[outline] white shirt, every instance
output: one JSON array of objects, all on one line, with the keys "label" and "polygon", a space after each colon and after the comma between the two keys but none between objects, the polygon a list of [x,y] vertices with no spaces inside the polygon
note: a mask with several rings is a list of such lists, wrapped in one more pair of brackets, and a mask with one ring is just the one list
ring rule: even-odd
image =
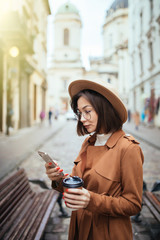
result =
[{"label": "white shirt", "polygon": [[96,135],[96,139],[95,146],[104,146],[107,141],[112,134],[113,133],[108,133],[110,134],[98,134]]}]

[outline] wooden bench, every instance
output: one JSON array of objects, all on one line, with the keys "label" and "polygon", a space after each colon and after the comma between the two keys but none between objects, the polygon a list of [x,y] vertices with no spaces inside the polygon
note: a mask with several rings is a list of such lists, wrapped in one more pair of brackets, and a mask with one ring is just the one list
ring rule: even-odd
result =
[{"label": "wooden bench", "polygon": [[158,222],[160,222],[160,193],[156,192],[152,192],[146,191],[143,193],[143,205],[146,205],[147,207],[153,215]]},{"label": "wooden bench", "polygon": [[11,176],[6,177],[5,179],[1,181],[0,186],[0,239],[9,240],[30,240],[34,239],[36,240],[40,239],[43,234],[46,225],[50,215],[54,207],[57,200],[58,194],[55,190],[47,190],[37,193],[32,190],[25,172],[24,169],[20,169],[14,172]]},{"label": "wooden bench", "polygon": [[[143,183],[143,187],[142,204],[142,208],[145,205],[150,211],[151,213],[158,222],[160,222],[160,181],[156,181],[152,187],[151,191],[148,191],[147,186],[147,185],[144,180]],[[141,222],[141,221],[140,217],[141,213],[140,211],[137,215],[131,217],[132,220],[137,223]]]}]

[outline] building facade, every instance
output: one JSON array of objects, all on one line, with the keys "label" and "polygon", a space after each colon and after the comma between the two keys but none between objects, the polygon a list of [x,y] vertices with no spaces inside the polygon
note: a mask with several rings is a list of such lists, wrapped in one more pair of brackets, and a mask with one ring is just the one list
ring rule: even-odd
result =
[{"label": "building facade", "polygon": [[124,0],[116,0],[107,11],[105,21],[103,27],[103,57],[98,59],[94,58],[90,59],[91,69],[97,72],[100,77],[106,81],[113,84],[115,88],[117,88],[124,102],[128,105],[128,89],[129,91],[128,80],[129,73],[128,68],[128,58],[129,60],[128,51],[128,1]]},{"label": "building facade", "polygon": [[[79,13],[75,6],[68,2],[60,7],[56,14],[53,22],[54,32],[54,38],[53,42],[54,46],[53,55],[49,63],[48,81],[49,91],[49,107],[58,108],[62,113],[69,109],[69,97],[67,89],[70,81],[81,78],[88,79],[94,79],[99,78],[112,83],[117,89],[120,88],[121,94],[126,102],[128,101],[127,88],[128,71],[126,72],[128,61],[128,11],[127,7],[128,7],[127,1],[115,1],[111,6],[110,10],[107,12],[105,22],[103,28],[104,56],[99,58],[90,58],[90,70],[88,71],[82,66],[81,57],[81,29],[82,25]],[[119,84],[119,78],[121,82]],[[112,44],[112,47],[109,45]]]},{"label": "building facade", "polygon": [[[50,63],[49,75],[48,77],[50,106],[55,105],[64,111],[68,109],[69,97],[67,91],[67,86],[72,79],[77,79],[82,77],[85,79],[90,79],[100,78],[113,84],[118,90],[124,102],[131,113],[139,112],[142,121],[160,127],[160,121],[160,47],[160,4],[158,0],[131,1],[125,0],[115,0],[107,11],[105,20],[103,26],[103,56],[96,58],[90,58],[90,70],[88,71],[82,66],[80,58],[81,48],[80,50],[81,28],[81,20],[77,9],[72,4],[68,3],[64,4],[58,11],[53,24],[55,28],[54,51],[52,60]],[[67,46],[66,41],[66,35],[73,39],[77,49],[79,56],[77,55],[71,40]]]},{"label": "building facade", "polygon": [[80,16],[78,11],[74,5],[70,3],[66,3],[59,8],[55,16],[53,24],[54,31],[53,48],[54,50],[52,58],[50,60],[48,68],[48,83],[49,87],[48,91],[49,101],[49,107],[56,111],[65,112],[68,108],[69,97],[67,89],[69,84],[71,80],[78,78],[83,75],[83,71],[81,57],[81,29],[82,25]]},{"label": "building facade", "polygon": [[46,108],[46,96],[47,84],[46,75],[47,67],[46,62],[47,52],[46,43],[47,34],[46,30],[47,24],[47,17],[50,12],[48,1],[44,0],[38,1],[25,0],[21,1],[8,1],[1,2],[0,27],[0,102],[0,131],[4,133],[10,134],[11,131],[26,127],[31,126],[39,121],[39,115],[41,110]]},{"label": "building facade", "polygon": [[160,0],[155,0],[133,1],[129,0],[129,44],[130,66],[130,80],[130,108],[132,112],[138,111],[141,116],[141,121],[150,124],[160,127]]}]

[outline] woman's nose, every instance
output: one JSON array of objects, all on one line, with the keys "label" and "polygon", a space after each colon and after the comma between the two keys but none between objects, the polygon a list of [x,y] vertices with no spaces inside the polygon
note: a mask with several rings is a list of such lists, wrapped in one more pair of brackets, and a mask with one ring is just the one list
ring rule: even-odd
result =
[{"label": "woman's nose", "polygon": [[83,115],[82,113],[80,120],[82,122],[86,121],[86,120]]}]

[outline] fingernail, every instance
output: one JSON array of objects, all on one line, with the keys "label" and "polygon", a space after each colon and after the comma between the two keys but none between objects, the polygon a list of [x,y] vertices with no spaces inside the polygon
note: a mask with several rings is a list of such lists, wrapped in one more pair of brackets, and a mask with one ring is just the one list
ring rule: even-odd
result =
[{"label": "fingernail", "polygon": [[66,192],[68,192],[68,189],[66,189]]},{"label": "fingernail", "polygon": [[51,161],[50,163],[49,161],[49,165],[52,165]]},{"label": "fingernail", "polygon": [[60,169],[59,172],[63,172],[63,169]]},{"label": "fingernail", "polygon": [[64,199],[64,195],[62,198]]},{"label": "fingernail", "polygon": [[59,168],[61,167],[56,167],[57,170],[61,169]]},{"label": "fingernail", "polygon": [[70,174],[66,174],[63,176],[68,176]]}]

